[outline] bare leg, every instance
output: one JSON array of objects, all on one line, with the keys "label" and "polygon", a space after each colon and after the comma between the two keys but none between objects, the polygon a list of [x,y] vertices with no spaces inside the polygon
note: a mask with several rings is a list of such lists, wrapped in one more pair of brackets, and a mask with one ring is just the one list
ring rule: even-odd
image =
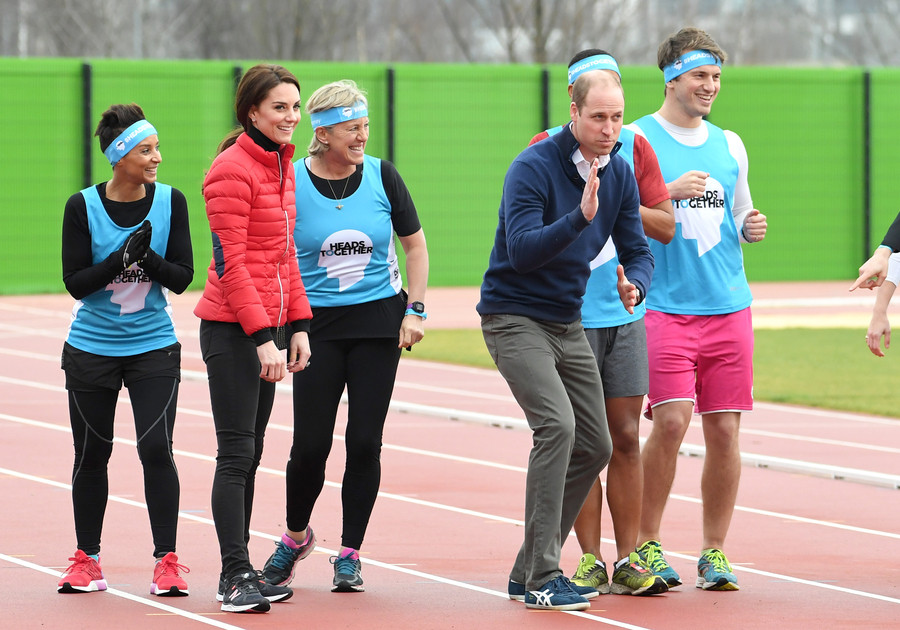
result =
[{"label": "bare leg", "polygon": [[601,550],[601,525],[600,521],[602,512],[603,498],[602,486],[599,478],[597,478],[588,495],[574,524],[574,530],[583,554],[589,553],[594,555],[598,561],[602,561]]},{"label": "bare leg", "polygon": [[634,551],[636,546],[642,508],[643,476],[639,436],[639,425],[643,396],[611,398],[605,402],[613,447],[613,451],[607,474],[607,499],[613,524],[617,550],[617,560],[624,558]]},{"label": "bare leg", "polygon": [[701,486],[703,505],[703,549],[715,548],[723,549],[725,538],[733,515],[741,472],[741,466],[739,440],[739,430],[741,414],[737,412],[705,414],[702,419],[706,451],[702,475]]},{"label": "bare leg", "polygon": [[690,422],[693,409],[693,401],[675,401],[659,405],[653,408],[653,426],[642,452],[642,457],[644,484],[640,527],[637,540],[641,544],[649,540],[660,540],[661,519],[674,480],[678,451]]}]

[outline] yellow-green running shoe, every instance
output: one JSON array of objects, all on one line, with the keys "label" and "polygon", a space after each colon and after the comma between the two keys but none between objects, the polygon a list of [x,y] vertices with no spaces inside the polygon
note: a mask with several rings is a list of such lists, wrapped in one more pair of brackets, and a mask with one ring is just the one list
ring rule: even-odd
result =
[{"label": "yellow-green running shoe", "polygon": [[682,583],[678,574],[669,564],[664,557],[662,548],[659,541],[649,540],[636,549],[641,559],[643,566],[662,578],[670,589],[680,585]]},{"label": "yellow-green running shoe", "polygon": [[702,553],[698,563],[698,577],[695,586],[704,590],[727,591],[739,590],[736,577],[733,572],[731,566],[723,552],[718,549],[706,549]]},{"label": "yellow-green running shoe", "polygon": [[631,552],[626,562],[620,566],[617,566],[614,570],[610,587],[610,592],[615,594],[636,595],[653,595],[668,592],[668,586],[663,578],[644,567],[637,552]]},{"label": "yellow-green running shoe", "polygon": [[582,556],[578,567],[574,575],[571,580],[574,584],[584,587],[593,587],[599,594],[608,594],[610,591],[609,579],[605,563],[597,560],[593,554],[587,553]]}]

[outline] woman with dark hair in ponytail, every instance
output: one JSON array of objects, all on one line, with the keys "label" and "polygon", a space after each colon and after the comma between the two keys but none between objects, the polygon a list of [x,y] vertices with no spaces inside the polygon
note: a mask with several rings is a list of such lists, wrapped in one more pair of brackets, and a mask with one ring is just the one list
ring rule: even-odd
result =
[{"label": "woman with dark hair in ponytail", "polygon": [[217,461],[212,490],[212,510],[221,552],[222,565],[218,595],[224,612],[267,612],[272,601],[283,601],[292,595],[291,588],[266,584],[250,562],[247,545],[257,468],[260,462],[265,431],[274,401],[275,387],[288,373],[305,369],[310,357],[308,333],[312,315],[300,275],[293,237],[296,217],[292,135],[300,119],[300,88],[296,77],[280,65],[256,65],[245,73],[238,86],[234,108],[240,126],[224,138],[202,186],[212,235],[213,251],[204,292],[194,312],[200,319],[200,347],[207,367],[212,410],[217,438]]},{"label": "woman with dark hair in ponytail", "polygon": [[113,105],[104,113],[95,133],[112,167],[112,179],[74,194],[66,202],[62,230],[62,265],[64,285],[76,301],[62,356],[75,450],[72,485],[77,551],[57,585],[60,593],[101,591],[107,588],[99,557],[102,525],[108,497],[108,462],[112,453],[115,410],[123,382],[128,389],[135,422],[137,448],[144,475],[144,489],[154,546],[155,565],[150,590],[153,595],[188,595],[188,586],[179,573],[189,571],[179,563],[175,551],[180,485],[173,457],[173,432],[180,377],[180,350],[173,324],[167,291],[182,293],[193,279],[193,262],[187,206],[183,193],[156,180],[161,157],[157,132],[138,105]]}]

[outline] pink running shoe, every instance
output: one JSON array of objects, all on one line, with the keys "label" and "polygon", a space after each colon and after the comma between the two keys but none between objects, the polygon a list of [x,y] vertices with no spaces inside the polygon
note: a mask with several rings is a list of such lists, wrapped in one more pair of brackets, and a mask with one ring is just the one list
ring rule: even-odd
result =
[{"label": "pink running shoe", "polygon": [[181,577],[180,572],[189,573],[191,569],[178,563],[177,555],[173,552],[169,552],[156,563],[154,570],[153,581],[150,588],[150,593],[159,596],[185,596],[189,595],[188,586],[183,578]]},{"label": "pink running shoe", "polygon": [[72,563],[63,574],[58,583],[58,592],[66,593],[102,591],[107,589],[107,584],[98,561],[87,555],[81,550],[76,550],[74,557],[68,558]]}]

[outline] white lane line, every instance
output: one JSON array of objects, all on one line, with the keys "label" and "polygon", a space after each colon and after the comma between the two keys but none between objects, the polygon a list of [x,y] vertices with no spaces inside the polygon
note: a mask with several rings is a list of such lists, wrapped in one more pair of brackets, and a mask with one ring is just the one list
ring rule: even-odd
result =
[{"label": "white lane line", "polygon": [[[742,566],[733,566],[736,572],[747,572],[789,582],[830,590],[842,593],[896,604],[900,604],[900,599],[825,583]],[[494,596],[507,598],[507,593],[448,578],[366,558],[364,562],[386,569],[400,572],[441,583]],[[388,493],[379,492],[379,497],[389,498],[426,507],[436,508],[467,515],[475,516],[479,519],[524,526],[523,521],[486,513],[454,507]],[[0,467],[0,475],[5,475],[62,489],[71,490],[71,485],[22,472]],[[109,500],[146,511],[146,504],[114,495],[110,495]],[[213,520],[190,513],[179,512],[179,517],[208,525],[214,525]],[[620,627],[634,628],[638,627],[599,617],[593,614],[580,613],[587,618]],[[280,537],[250,529],[251,535],[271,541],[277,541]],[[694,562],[698,560],[697,556],[666,551],[667,554]],[[180,455],[194,458],[214,463],[214,458],[206,455],[182,453]],[[281,477],[285,475],[284,471],[261,467],[257,471]],[[338,551],[317,546],[315,550],[334,555]],[[326,482],[327,486],[339,489],[341,484],[334,482]],[[614,541],[603,538],[602,542],[614,545]],[[120,440],[133,445],[134,441]],[[569,536],[575,536],[571,531]],[[56,571],[54,575],[61,575]]]},{"label": "white lane line", "polygon": [[[105,592],[111,595],[160,610],[174,615],[224,630],[245,630],[241,627],[229,624],[194,613],[176,608],[155,600],[139,596],[114,588],[107,588]],[[62,573],[54,569],[33,563],[14,556],[0,553],[0,560],[53,576],[57,578],[61,577]]]},{"label": "white lane line", "polygon": [[[835,522],[812,519],[796,515],[776,512],[737,505],[734,510],[778,519],[784,521],[790,521],[856,533],[896,539],[900,540],[900,533],[869,529]],[[490,520],[523,526],[524,522],[520,520],[484,513],[410,497],[380,491],[378,495],[389,499],[477,517],[484,520]],[[527,473],[526,468],[502,464],[495,462],[451,455],[422,449],[385,444],[382,448],[418,455],[522,473]],[[0,419],[34,427],[69,433],[69,427],[0,413]],[[215,457],[208,455],[176,449],[173,451],[177,456],[214,463]],[[672,493],[670,499],[699,505],[702,501],[698,498]],[[284,471],[261,466],[260,471],[276,476],[284,477]],[[273,423],[267,428],[291,433],[292,427]],[[126,438],[116,437],[113,442],[136,447],[135,441]],[[340,483],[325,481],[326,485],[336,488],[342,487]],[[615,540],[603,538],[603,542],[613,544]],[[334,439],[343,440],[344,436],[334,435]]]},{"label": "white lane line", "polygon": [[[383,562],[362,556],[363,563],[442,584],[508,600],[508,593],[490,589],[473,584],[417,570],[404,566]],[[111,593],[126,599],[165,610],[171,613],[189,618],[222,628],[240,630],[238,627],[225,624],[185,611],[115,589],[106,589]],[[597,614],[574,611],[560,611],[607,625],[634,630],[650,630],[643,627],[604,617]],[[71,485],[0,467],[0,475],[5,475],[58,488],[71,490]],[[61,577],[61,572],[1,554],[0,559],[7,560],[57,577]],[[146,512],[146,504],[114,495],[109,495],[109,501],[139,508]],[[214,520],[180,511],[178,517],[214,527]],[[250,529],[250,535],[275,542],[281,537]],[[337,555],[338,550],[316,545],[315,551],[329,555]],[[257,471],[284,477],[284,472],[260,467]],[[213,457],[201,456],[197,458],[215,462]],[[340,484],[325,482],[330,486],[340,488]]]},{"label": "white lane line", "polygon": [[[857,533],[895,539],[900,539],[900,533],[869,529],[835,522],[818,520],[795,515],[736,505],[734,510],[748,513],[785,520]],[[384,449],[451,461],[522,473],[527,473],[527,468],[489,461],[403,446],[384,444]],[[484,519],[523,525],[521,521],[422,500],[388,493],[380,492],[380,496],[391,499],[454,512],[472,515]],[[69,433],[70,427],[0,413],[0,419],[34,427]],[[213,456],[182,450],[176,448],[174,452],[177,456],[210,462],[216,461]],[[699,498],[672,493],[670,499],[689,503],[700,504]],[[271,423],[269,429],[291,433],[293,428],[287,425]],[[115,437],[114,442],[136,447],[135,441],[125,438]],[[277,476],[284,477],[284,471],[261,467],[261,471]],[[340,484],[326,481],[327,484],[340,489]],[[199,412],[195,415],[212,416],[209,412]],[[343,440],[344,436],[335,434],[334,439]],[[121,402],[128,403],[127,399],[121,399]],[[615,542],[604,538],[604,542]],[[179,407],[179,413],[184,412]]]},{"label": "white lane line", "polygon": [[[831,410],[755,401],[753,407],[784,414],[788,413],[837,420],[843,420],[867,424],[887,426],[900,430],[900,419],[863,415]],[[456,388],[434,388],[416,383],[411,383],[398,379],[395,387],[405,387],[451,394],[463,398],[481,398],[516,404],[511,394],[480,393]],[[417,370],[425,370],[475,374],[486,378],[499,377],[494,370],[447,364],[404,358],[401,365],[405,362],[415,363]],[[60,356],[5,348],[0,348],[0,355],[14,356],[59,364]],[[206,372],[183,369],[182,374],[186,380],[207,381]],[[526,426],[523,419],[516,417],[509,426],[514,427]],[[291,391],[290,383],[278,383],[278,390]],[[38,329],[26,329],[35,333]],[[808,439],[801,435],[797,439]]]},{"label": "white lane line", "polygon": [[[741,435],[754,435],[762,437],[770,437],[780,439],[813,443],[866,450],[896,454],[900,454],[900,448],[846,441],[784,433],[753,429],[748,429],[742,426],[740,430]],[[895,421],[900,425],[900,420]]]}]

